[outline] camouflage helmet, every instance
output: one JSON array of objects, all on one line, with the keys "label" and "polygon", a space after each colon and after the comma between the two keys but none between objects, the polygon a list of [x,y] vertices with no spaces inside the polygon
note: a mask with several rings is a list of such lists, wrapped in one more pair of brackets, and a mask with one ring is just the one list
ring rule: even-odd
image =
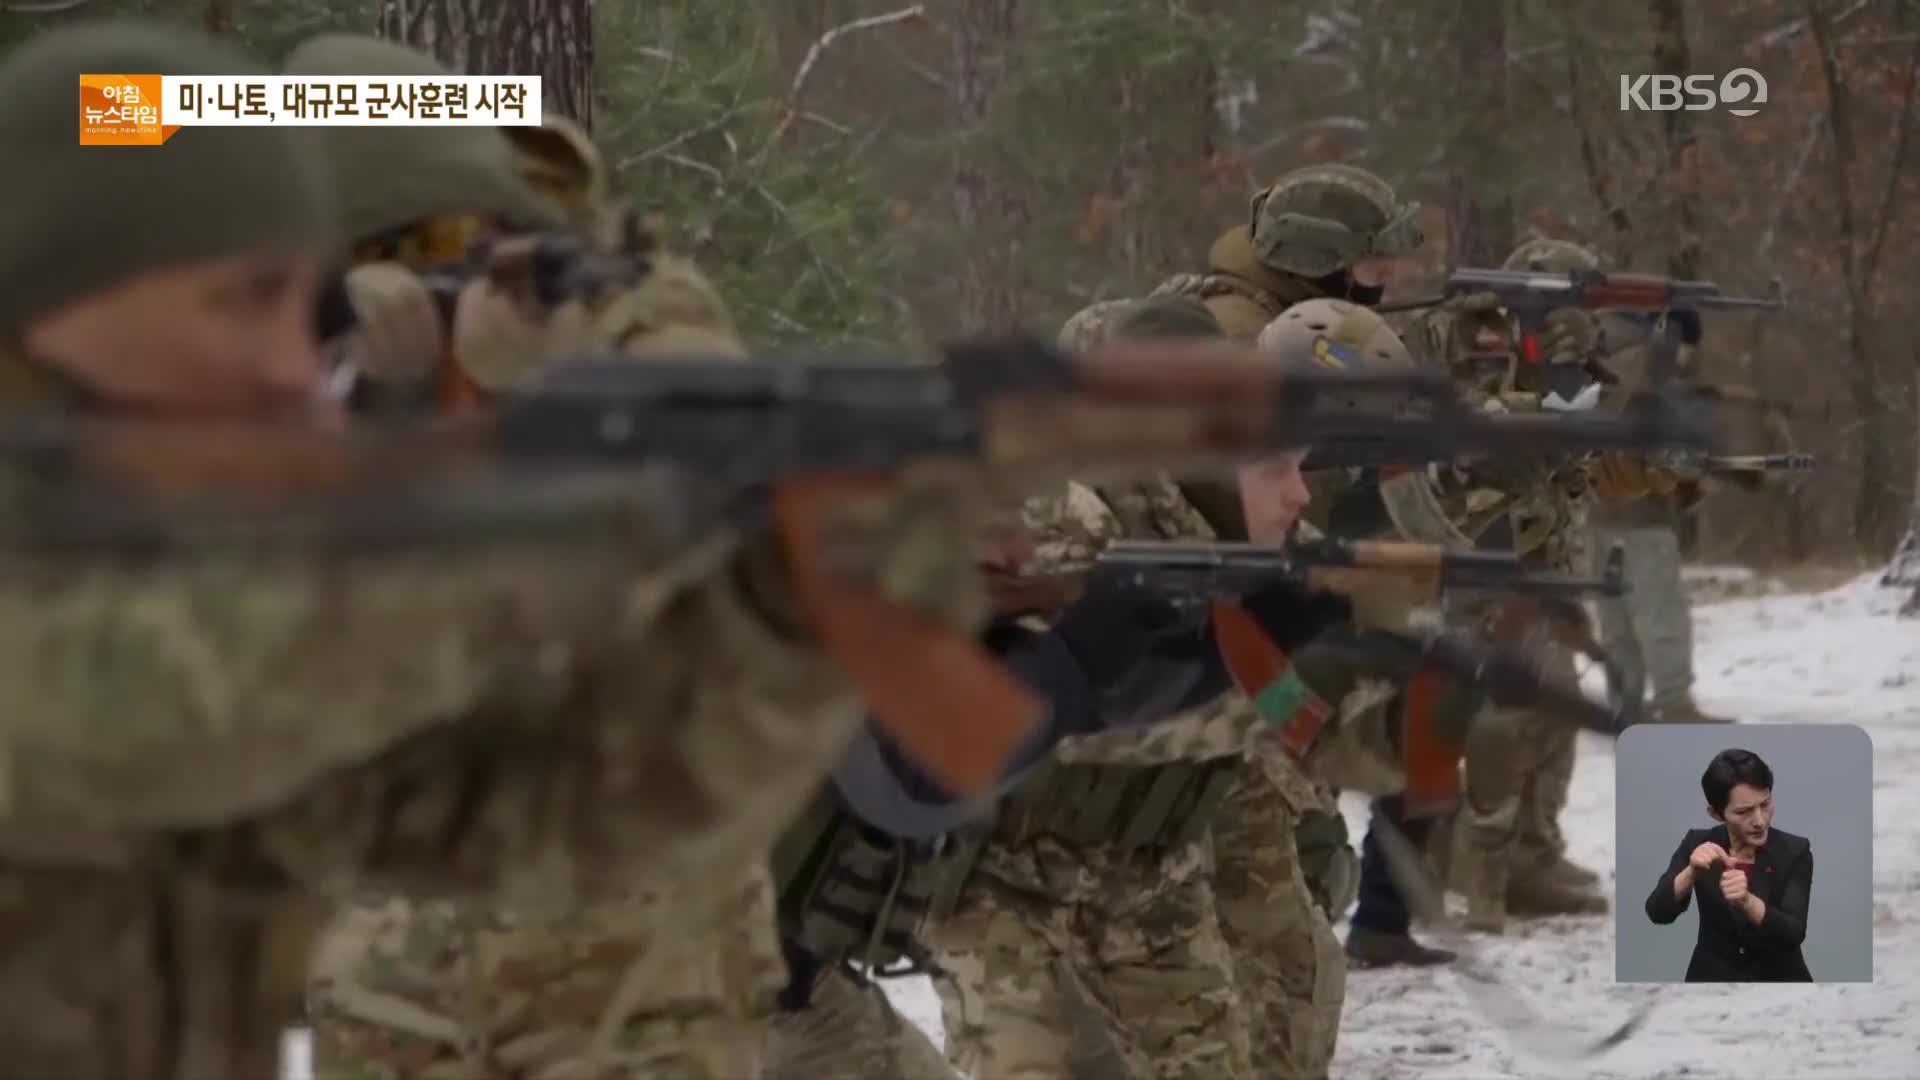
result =
[{"label": "camouflage helmet", "polygon": [[[347,240],[361,241],[414,222],[459,215],[503,215],[537,225],[557,224],[556,213],[525,184],[515,170],[511,145],[498,127],[447,125],[418,127],[334,126],[319,129],[341,203],[341,218]],[[314,78],[381,75],[452,77],[447,67],[425,53],[373,37],[338,33],[315,36],[298,46],[284,62],[285,75]]]},{"label": "camouflage helmet", "polygon": [[1342,164],[1322,164],[1291,171],[1254,196],[1251,205],[1251,235],[1256,255],[1268,267],[1310,279],[1332,274],[1368,256],[1400,256],[1414,253],[1425,239],[1418,222],[1419,204],[1400,202],[1388,182],[1367,170]]},{"label": "camouflage helmet", "polygon": [[1403,370],[1416,366],[1404,343],[1382,316],[1364,306],[1340,299],[1322,298],[1295,304],[1269,323],[1261,332],[1256,343],[1261,350],[1276,354],[1289,366],[1307,366],[1346,371]]},{"label": "camouflage helmet", "polygon": [[1098,347],[1107,341],[1111,321],[1134,301],[1123,299],[1096,302],[1078,311],[1064,323],[1056,338],[1057,347],[1068,352],[1079,352]]},{"label": "camouflage helmet", "polygon": [[1223,338],[1226,332],[1213,313],[1200,301],[1184,295],[1166,294],[1132,302],[1112,313],[1106,332],[1110,340],[1203,339]]},{"label": "camouflage helmet", "polygon": [[1562,274],[1601,269],[1601,260],[1592,250],[1568,241],[1549,239],[1536,239],[1524,243],[1509,255],[1502,267],[1507,270],[1537,271]]}]

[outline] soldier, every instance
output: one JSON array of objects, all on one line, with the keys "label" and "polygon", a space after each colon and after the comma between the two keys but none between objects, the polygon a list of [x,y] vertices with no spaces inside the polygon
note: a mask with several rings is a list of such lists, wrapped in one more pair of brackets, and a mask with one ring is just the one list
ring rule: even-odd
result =
[{"label": "soldier", "polygon": [[[296,1012],[315,907],[361,888],[500,901],[533,912],[629,883],[640,865],[724,890],[811,792],[859,718],[855,691],[815,646],[770,546],[671,525],[691,489],[663,471],[634,475],[632,529],[602,544],[474,541],[485,550],[310,559],[301,554],[193,552],[162,562],[14,555],[13,586],[0,592],[7,788],[0,814],[0,872],[8,878],[0,1056],[20,1075],[170,1079],[272,1076],[280,1033]],[[0,88],[22,105],[0,115],[0,134],[12,150],[0,212],[0,325],[8,413],[272,420],[313,409],[323,375],[312,332],[323,253],[339,233],[326,211],[325,171],[293,131],[190,128],[155,148],[104,151],[77,145],[68,97],[82,72],[263,75],[215,41],[143,23],[109,22],[49,31],[0,64]],[[17,537],[86,490],[58,469],[8,468]],[[939,555],[958,524],[933,506],[921,526],[893,510],[857,525],[881,550]],[[136,481],[145,462],[114,444],[109,464]]]},{"label": "soldier", "polygon": [[[1679,516],[1694,512],[1703,496],[1703,477],[1668,468],[1649,468],[1644,460],[1628,454],[1606,454],[1595,460],[1594,546],[1597,553],[1618,544],[1624,551],[1629,590],[1624,597],[1602,597],[1598,603],[1603,644],[1620,665],[1624,692],[1636,721],[1729,724],[1732,718],[1702,710],[1693,697],[1693,630],[1688,592],[1681,577],[1682,559],[1677,523]],[[1638,347],[1650,336],[1643,320],[1605,319],[1610,367],[1623,373],[1622,389],[1642,388],[1647,380],[1634,364],[1621,362],[1637,353],[1644,362],[1647,350]],[[1684,378],[1696,374],[1693,361],[1703,330],[1697,312],[1671,313],[1680,331],[1679,374]]]},{"label": "soldier", "polygon": [[[484,391],[468,366],[449,355],[440,309],[423,275],[457,263],[479,245],[496,237],[560,224],[564,208],[528,184],[517,164],[514,144],[499,128],[461,126],[410,128],[363,126],[318,128],[336,190],[340,192],[342,233],[349,258],[338,280],[345,316],[323,332],[351,384],[350,398],[358,411],[403,413],[476,402]],[[383,75],[449,77],[452,73],[431,56],[379,38],[325,33],[298,45],[283,64],[286,75],[317,78]]]},{"label": "soldier", "polygon": [[[1276,914],[1290,908],[1271,898],[1289,879],[1287,865],[1297,858],[1308,889],[1329,923],[1339,920],[1356,895],[1358,868],[1332,789],[1323,784],[1293,780],[1278,784],[1243,782],[1235,786],[1217,847],[1221,915],[1257,1025],[1258,1059],[1301,1061],[1302,1076],[1323,1072],[1333,1052],[1344,981],[1306,979],[1300,973],[1333,963],[1301,953],[1309,944],[1298,928]],[[1403,203],[1384,179],[1357,167],[1330,163],[1289,171],[1252,198],[1249,223],[1225,231],[1210,249],[1208,273],[1175,276],[1154,291],[1200,298],[1235,340],[1251,342],[1273,321],[1302,301],[1335,298],[1361,305],[1378,304],[1392,278],[1423,244],[1419,204]],[[1427,961],[1448,959],[1442,951],[1419,951],[1409,939],[1395,939],[1399,956]],[[1316,500],[1325,509],[1345,476],[1315,478]],[[1481,311],[1491,298],[1475,295],[1451,301],[1448,311]],[[1284,775],[1295,770],[1283,756],[1266,766]],[[1292,836],[1296,851],[1282,851],[1274,839]],[[1323,942],[1331,935],[1315,930],[1311,939]]]},{"label": "soldier", "polygon": [[[1467,926],[1490,934],[1503,932],[1508,915],[1599,914],[1609,909],[1595,873],[1568,860],[1559,818],[1566,804],[1576,745],[1573,727],[1531,710],[1486,705],[1466,741],[1466,795],[1451,838],[1452,879],[1468,899]],[[1562,573],[1583,564],[1587,485],[1584,470],[1556,467],[1544,461],[1514,460],[1402,477],[1381,487],[1385,503],[1396,524],[1426,539],[1452,534],[1452,543],[1510,550]],[[1603,335],[1594,316],[1570,308],[1551,315],[1536,357],[1522,355],[1502,315],[1491,313],[1444,316],[1429,323],[1431,347],[1450,364],[1464,388],[1494,408],[1526,410],[1593,408],[1604,373],[1596,361]],[[1570,650],[1544,636],[1545,627],[1505,623],[1501,606],[1481,604],[1460,613],[1502,638],[1514,627],[1570,685],[1575,678]],[[1513,251],[1503,267],[1563,273],[1598,267],[1591,252],[1562,241],[1532,241]],[[1397,912],[1381,916],[1394,922],[1405,916]]]},{"label": "soldier", "polygon": [[1418,203],[1402,203],[1384,180],[1362,168],[1326,163],[1290,171],[1253,197],[1249,223],[1228,228],[1211,246],[1207,273],[1176,275],[1154,291],[1192,296],[1203,301],[1232,340],[1252,343],[1267,324],[1297,302],[1318,298],[1346,299],[1364,305],[1378,304],[1395,272],[1416,253],[1423,241]]},{"label": "soldier", "polygon": [[[1328,698],[1302,664],[1282,665],[1299,707],[1267,716],[1236,694],[1147,731],[1106,734],[1063,742],[1055,763],[1010,798],[980,849],[953,911],[935,930],[949,1056],[964,1073],[998,1077],[1080,1075],[1076,1068],[1146,1076],[1308,1075],[1331,1050],[1292,1025],[1278,1035],[1289,1056],[1256,1058],[1235,957],[1229,955],[1215,901],[1211,828],[1250,748],[1263,763],[1293,734],[1311,761],[1336,743],[1326,701],[1356,715],[1392,695],[1390,686],[1350,682]],[[1045,558],[1079,563],[1107,540],[1124,535],[1211,539],[1216,529],[1170,481],[1117,489],[1071,488],[1067,498],[1037,502],[1028,509]],[[1343,972],[1338,943],[1310,899],[1284,833],[1277,864],[1289,877],[1266,891],[1270,903],[1297,902],[1269,919],[1304,940],[1286,977],[1303,977],[1322,1026],[1337,1011]],[[1063,331],[1063,346],[1078,347],[1112,336],[1218,335],[1219,321],[1193,300],[1164,295],[1138,305],[1106,308],[1112,324],[1077,316]],[[1306,502],[1295,455],[1241,472],[1242,518],[1250,516],[1256,538],[1277,542]],[[1285,653],[1350,617],[1348,605],[1337,598],[1291,596],[1285,603],[1299,613],[1268,631],[1274,645]],[[1291,359],[1312,364],[1313,346],[1307,342]],[[1313,766],[1296,762],[1282,779],[1306,775]],[[1319,739],[1306,730],[1326,724]]]},{"label": "soldier", "polygon": [[[675,889],[672,882],[642,882],[552,920],[441,902],[416,906],[400,898],[354,911],[336,925],[316,968],[311,1004],[318,1074],[403,1077],[456,1061],[472,1067],[615,1067],[680,1077],[747,1078],[760,1070],[759,1036],[784,978],[770,880],[756,861],[732,888]],[[339,185],[359,209],[355,251],[365,260],[347,279],[366,312],[380,372],[438,373],[439,394],[385,395],[387,412],[410,399],[424,412],[478,407],[572,349],[633,356],[744,355],[723,304],[698,270],[658,248],[618,203],[598,148],[569,120],[549,116],[539,128],[343,129],[331,145]],[[445,329],[433,304],[398,300],[427,294],[421,276],[520,226],[561,223],[583,243],[582,258],[631,259],[635,272],[600,286],[586,284],[556,310],[541,312],[531,298],[482,274],[463,298],[460,319]],[[295,49],[287,67],[302,74],[425,74],[440,69],[432,58],[378,39],[327,34]],[[388,390],[421,380],[380,380]]]}]

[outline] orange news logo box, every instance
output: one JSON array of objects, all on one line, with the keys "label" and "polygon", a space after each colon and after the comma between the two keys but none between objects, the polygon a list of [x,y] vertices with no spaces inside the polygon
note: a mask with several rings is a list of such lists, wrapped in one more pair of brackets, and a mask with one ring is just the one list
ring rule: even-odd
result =
[{"label": "orange news logo box", "polygon": [[180,125],[162,125],[163,80],[161,75],[83,74],[79,76],[79,141],[81,145],[116,146],[159,146],[179,130]]}]

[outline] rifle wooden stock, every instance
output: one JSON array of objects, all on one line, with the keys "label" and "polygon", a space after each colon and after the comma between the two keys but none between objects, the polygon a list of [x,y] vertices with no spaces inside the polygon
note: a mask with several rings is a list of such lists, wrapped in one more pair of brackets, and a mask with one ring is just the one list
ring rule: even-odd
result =
[{"label": "rifle wooden stock", "polygon": [[913,758],[953,792],[968,796],[986,789],[1041,715],[1042,703],[970,638],[878,596],[839,575],[828,573],[827,524],[834,507],[849,493],[878,485],[840,482],[801,482],[782,486],[773,493],[773,514],[789,559],[792,586],[823,647],[859,687],[872,714]]}]

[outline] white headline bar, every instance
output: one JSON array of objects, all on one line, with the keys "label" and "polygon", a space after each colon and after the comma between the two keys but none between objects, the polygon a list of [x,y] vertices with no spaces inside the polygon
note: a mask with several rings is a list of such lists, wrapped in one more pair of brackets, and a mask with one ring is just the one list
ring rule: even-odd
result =
[{"label": "white headline bar", "polygon": [[301,77],[288,76],[234,77],[163,76],[162,124],[186,126],[539,126],[542,116],[541,77],[432,77],[410,76]]}]

